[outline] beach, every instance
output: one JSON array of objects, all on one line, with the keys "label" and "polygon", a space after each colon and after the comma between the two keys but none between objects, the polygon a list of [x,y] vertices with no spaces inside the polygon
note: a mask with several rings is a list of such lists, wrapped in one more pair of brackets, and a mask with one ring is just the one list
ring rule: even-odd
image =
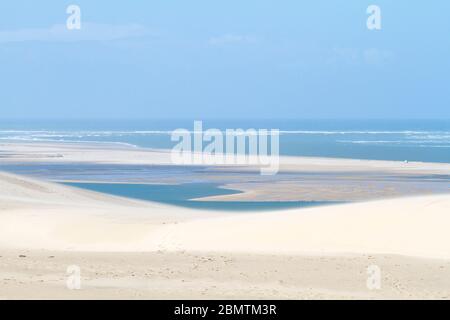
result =
[{"label": "beach", "polygon": [[[448,39],[450,2],[435,4],[394,1],[369,4],[355,1],[304,2],[246,1],[202,2],[132,1],[113,5],[100,1],[43,1],[26,3],[4,0],[0,12],[0,86],[0,300],[41,299],[49,300],[158,299],[145,308],[156,318],[238,316],[270,315],[285,318],[290,308],[300,318],[305,310],[294,301],[285,308],[280,300],[338,300],[427,299],[450,300],[450,43]],[[208,299],[230,301],[209,304]]]},{"label": "beach", "polygon": [[[447,229],[450,224],[450,194],[443,192],[421,195],[406,193],[400,196],[307,208],[247,213],[189,209],[155,202],[137,200],[98,193],[31,177],[0,172],[0,266],[0,298],[67,298],[71,299],[94,298],[171,298],[219,298],[366,299],[429,298],[446,299],[450,298],[450,237]],[[92,148],[81,145],[17,145],[2,145],[2,163],[18,163],[46,162],[83,163],[126,163],[138,161],[153,164],[164,163],[165,151],[135,150],[109,148]],[[300,170],[346,172],[394,173],[402,175],[448,174],[449,164],[333,159],[291,158],[281,161],[281,172]],[[81,290],[69,290],[66,285],[67,268],[72,265],[80,266],[81,274]],[[374,265],[381,270],[381,289],[372,291],[366,284],[368,277],[367,268]]]}]

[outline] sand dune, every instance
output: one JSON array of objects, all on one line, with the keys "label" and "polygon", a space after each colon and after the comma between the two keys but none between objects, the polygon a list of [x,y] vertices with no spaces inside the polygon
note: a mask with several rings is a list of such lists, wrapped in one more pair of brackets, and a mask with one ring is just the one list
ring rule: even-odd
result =
[{"label": "sand dune", "polygon": [[39,181],[6,173],[0,173],[0,247],[6,247],[38,249],[73,250],[106,251],[131,251],[156,250],[149,241],[155,228],[163,226],[167,223],[173,223],[204,216],[204,214],[185,209],[178,211],[169,206],[148,202],[144,202],[90,192],[52,183]]},{"label": "sand dune", "polygon": [[181,223],[175,226],[167,226],[163,232],[165,248],[183,250],[245,252],[272,254],[305,254],[374,253],[396,254],[425,257],[442,258],[450,258],[450,195],[438,195],[421,197],[405,198],[293,210],[278,212],[237,216]]},{"label": "sand dune", "polygon": [[[450,294],[450,232],[450,195],[440,195],[397,199],[264,213],[228,214],[189,210],[160,204],[123,199],[8,174],[0,173],[0,298],[188,298],[448,298]],[[65,267],[75,262],[85,271],[84,290],[75,292],[65,289]],[[384,286],[382,291],[369,291],[365,285],[367,266],[375,263],[381,266],[384,273]]]},{"label": "sand dune", "polygon": [[290,254],[375,253],[400,254],[423,257],[450,258],[450,195],[437,195],[394,199],[263,213],[229,214],[193,210],[148,202],[128,200],[46,182],[42,182],[9,174],[0,174],[1,193],[0,222],[0,245],[28,246],[36,249],[106,251],[137,251],[174,250],[246,252],[272,254]]}]

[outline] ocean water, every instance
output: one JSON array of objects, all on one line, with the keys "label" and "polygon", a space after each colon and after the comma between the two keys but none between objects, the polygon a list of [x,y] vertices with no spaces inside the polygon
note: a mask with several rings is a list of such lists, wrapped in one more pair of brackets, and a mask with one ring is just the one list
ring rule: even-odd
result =
[{"label": "ocean water", "polygon": [[[0,164],[0,169],[29,176],[68,183],[73,186],[104,193],[198,209],[254,211],[304,207],[327,204],[331,202],[311,201],[195,201],[196,198],[218,195],[231,194],[239,191],[224,188],[220,185],[245,181],[270,182],[270,179],[283,180],[336,179],[331,176],[321,177],[296,176],[292,174],[280,174],[274,177],[257,175],[257,179],[249,173],[212,171],[205,166],[151,166],[88,164],[17,163],[13,164]],[[450,120],[381,121],[341,120],[337,121],[325,120],[230,120],[224,121],[208,120],[203,122],[203,130],[214,128],[222,130],[229,129],[280,129],[280,155],[289,155],[386,160],[441,162],[450,163]],[[92,142],[102,144],[109,143],[125,145],[132,147],[163,148],[171,148],[177,143],[170,140],[172,131],[179,128],[193,131],[193,121],[184,120],[84,121],[4,121],[0,122],[0,159],[2,155],[1,142]],[[448,190],[448,175],[441,176],[419,177],[410,186],[434,182],[427,189]],[[70,183],[66,181],[89,181],[92,183]]]},{"label": "ocean water", "polygon": [[[280,154],[286,155],[329,157],[386,160],[441,162],[450,163],[450,120],[257,120],[203,120],[203,130],[214,128],[222,130],[229,129],[280,129]],[[170,135],[173,130],[179,128],[193,130],[193,121],[183,120],[151,120],[67,121],[46,120],[36,121],[10,121],[2,120],[0,124],[0,141],[22,141],[30,142],[57,141],[113,143],[152,148],[172,148],[176,143],[171,141]]]},{"label": "ocean water", "polygon": [[206,210],[205,209],[227,211],[258,211],[307,207],[336,203],[338,202],[318,201],[197,201],[196,198],[220,195],[236,194],[241,191],[222,188],[217,184],[207,183],[187,183],[175,185],[147,184],[125,184],[103,183],[77,183],[69,182],[64,184],[80,188],[103,193],[119,196],[142,200],[153,201],[178,206],[190,208]]}]

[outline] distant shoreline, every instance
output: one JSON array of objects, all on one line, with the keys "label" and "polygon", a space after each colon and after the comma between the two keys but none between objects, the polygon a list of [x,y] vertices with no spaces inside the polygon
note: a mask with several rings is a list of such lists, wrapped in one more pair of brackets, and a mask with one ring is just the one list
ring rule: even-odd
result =
[{"label": "distant shoreline", "polygon": [[[285,156],[350,159],[358,159],[421,162],[450,163],[450,155],[447,151],[450,147],[450,122],[446,120],[354,120],[275,120],[248,120],[205,120],[202,128],[206,130],[216,128],[221,132],[238,128],[246,129],[265,130],[277,129],[280,133],[280,154]],[[193,120],[126,120],[122,121],[94,120],[90,122],[60,120],[62,121],[42,121],[17,124],[0,121],[0,141],[15,143],[88,143],[116,147],[123,146],[137,148],[170,149],[177,145],[171,138],[172,133],[179,128],[187,132],[193,133]]]},{"label": "distant shoreline", "polygon": [[280,173],[273,176],[261,176],[256,165],[175,165],[171,163],[170,150],[135,148],[84,143],[31,143],[9,144],[0,144],[3,155],[0,159],[0,170],[58,182],[177,185],[199,181],[217,184],[223,187],[240,191],[238,194],[203,197],[203,201],[321,201],[341,202],[373,200],[404,196],[445,193],[450,191],[450,164],[434,163],[389,161],[280,156]]},{"label": "distant shoreline", "polygon": [[[0,142],[0,150],[3,154],[0,158],[2,162],[42,162],[53,163],[56,157],[65,162],[119,163],[128,164],[171,164],[170,159],[170,149],[137,147],[117,142],[86,142],[82,141],[72,142],[3,142]],[[355,165],[358,167],[368,168],[374,165],[380,168],[399,169],[399,165],[406,162],[403,160],[387,160],[365,159],[345,157],[290,156],[291,155],[280,155],[281,162],[285,165],[285,170],[290,168],[289,165],[299,164],[299,159],[302,163],[310,163],[314,162],[330,166],[335,165]],[[416,171],[422,169],[426,171],[432,170],[441,171],[450,168],[450,163],[442,162],[408,161],[409,168]],[[131,152],[139,157],[138,159],[131,159],[124,156],[123,152]],[[99,153],[106,151],[114,158],[109,159]],[[79,155],[83,152],[88,152],[90,157],[83,157]],[[142,159],[142,155],[149,155],[151,154],[153,158]],[[59,155],[56,150],[60,150]]]}]

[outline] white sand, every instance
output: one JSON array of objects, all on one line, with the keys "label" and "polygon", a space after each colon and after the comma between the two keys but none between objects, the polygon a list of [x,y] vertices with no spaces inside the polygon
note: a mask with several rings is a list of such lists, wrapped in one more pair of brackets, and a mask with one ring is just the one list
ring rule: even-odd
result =
[{"label": "white sand", "polygon": [[396,254],[423,257],[450,259],[450,195],[437,195],[376,201],[361,203],[328,206],[267,213],[251,214],[181,223],[175,226],[168,226],[158,232],[165,249],[170,250],[193,250],[202,251],[247,252],[269,254],[327,254],[363,253]]},{"label": "white sand", "polygon": [[399,254],[423,257],[450,258],[450,195],[439,195],[386,200],[261,213],[221,213],[198,211],[154,203],[136,201],[94,193],[78,189],[6,174],[0,174],[1,196],[0,245],[56,250],[99,251],[155,251],[160,249],[169,250],[244,252],[271,254],[295,254],[376,253]]},{"label": "white sand", "polygon": [[[14,164],[18,162],[72,163],[132,164],[144,164],[148,165],[157,164],[172,165],[170,150],[138,148],[130,147],[125,145],[77,143],[0,143],[0,162]],[[390,161],[367,160],[307,157],[298,157],[280,156],[280,172],[287,172],[371,172],[401,173],[418,174],[448,174],[450,170],[450,163],[434,163]],[[239,166],[239,170],[255,170],[254,166]],[[232,170],[236,170],[236,166],[228,166]],[[227,166],[221,166],[226,171]]]},{"label": "white sand", "polygon": [[[104,298],[146,297],[155,298],[201,297],[212,298],[244,298],[248,297],[295,298],[448,298],[450,273],[450,195],[426,196],[256,214],[226,214],[184,209],[147,202],[132,201],[2,173],[0,179],[0,280],[4,284],[0,290],[0,297],[9,298],[27,297]],[[64,288],[65,266],[71,263],[79,264],[87,273],[85,289],[75,293]],[[365,286],[365,268],[372,263],[382,266],[384,289],[376,292],[368,290]],[[139,265],[139,261],[146,261],[146,266]],[[54,254],[59,260],[50,259]]]}]

